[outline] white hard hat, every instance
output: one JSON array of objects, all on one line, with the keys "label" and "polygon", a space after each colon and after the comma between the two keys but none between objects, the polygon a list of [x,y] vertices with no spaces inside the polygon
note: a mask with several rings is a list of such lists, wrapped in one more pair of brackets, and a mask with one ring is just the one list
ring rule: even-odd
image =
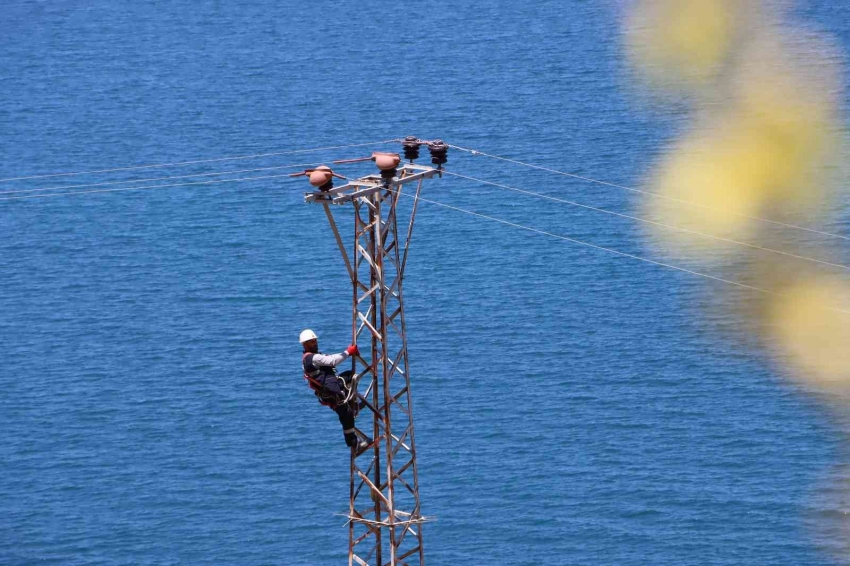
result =
[{"label": "white hard hat", "polygon": [[316,334],[310,329],[306,329],[301,332],[299,339],[300,343],[304,343],[310,340],[317,340],[318,338]]}]

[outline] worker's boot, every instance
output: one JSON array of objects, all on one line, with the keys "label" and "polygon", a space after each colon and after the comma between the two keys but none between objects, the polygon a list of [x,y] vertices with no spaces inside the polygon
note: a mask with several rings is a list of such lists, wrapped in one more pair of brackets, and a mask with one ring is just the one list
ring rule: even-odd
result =
[{"label": "worker's boot", "polygon": [[357,439],[356,443],[351,447],[354,452],[355,456],[359,456],[361,454],[370,446],[370,442],[362,439]]},{"label": "worker's boot", "polygon": [[346,433],[345,436],[346,445],[350,447],[354,452],[355,456],[359,456],[364,450],[370,446],[371,440],[367,439],[359,438],[356,433],[352,432],[350,433]]},{"label": "worker's boot", "polygon": [[356,433],[352,432],[346,433],[344,435],[346,445],[353,448],[357,445],[358,439]]}]

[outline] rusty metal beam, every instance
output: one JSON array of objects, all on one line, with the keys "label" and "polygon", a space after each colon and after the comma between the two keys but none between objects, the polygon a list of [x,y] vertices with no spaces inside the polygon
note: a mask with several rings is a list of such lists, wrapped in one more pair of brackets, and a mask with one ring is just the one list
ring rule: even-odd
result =
[{"label": "rusty metal beam", "polygon": [[327,202],[323,202],[323,208],[325,212],[342,256],[348,273],[351,280],[354,281],[355,279],[352,267],[336,224]]}]

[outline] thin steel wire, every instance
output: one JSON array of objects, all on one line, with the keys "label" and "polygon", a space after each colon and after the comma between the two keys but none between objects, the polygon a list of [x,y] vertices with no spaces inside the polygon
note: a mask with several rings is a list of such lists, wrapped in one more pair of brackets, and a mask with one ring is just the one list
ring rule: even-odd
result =
[{"label": "thin steel wire", "polygon": [[137,183],[201,177],[252,172],[275,170],[316,166],[318,162],[312,162],[259,168],[236,170],[220,171],[173,176],[138,179],[74,185],[58,186],[4,191],[0,191],[0,195],[42,192],[54,190],[59,191],[71,189],[130,184]]},{"label": "thin steel wire", "polygon": [[596,207],[578,202],[542,194],[511,186],[461,174],[452,171],[442,170],[445,174],[504,189],[557,202],[571,205],[603,213],[633,220],[687,233],[772,253],[838,268],[850,271],[850,267],[840,264],[761,246],[676,226]]},{"label": "thin steel wire", "polygon": [[[418,200],[444,208],[482,218],[513,227],[577,244],[655,265],[743,288],[774,296],[788,297],[788,295],[764,289],[743,283],[711,275],[666,263],[654,260],[591,243],[513,222],[429,199],[418,197]],[[829,307],[828,309],[850,315],[850,310]],[[406,197],[413,198],[417,197],[402,193]]]},{"label": "thin steel wire", "polygon": [[850,237],[764,218],[715,208],[701,203],[667,196],[652,192],[592,178],[532,164],[509,158],[486,153],[481,151],[448,144],[449,147],[475,155],[478,155],[560,175],[634,192],[680,203],[743,217],[748,219],[772,224],[840,239],[850,240]]},{"label": "thin steel wire", "polygon": [[[703,273],[693,270],[631,254],[584,241],[524,225],[488,215],[465,209],[433,200],[402,193],[403,196],[448,209],[493,221],[502,224],[592,248],[655,265],[766,294],[783,297],[788,297],[783,294],[727,279]],[[227,179],[159,185],[143,187],[125,187],[114,189],[107,189],[88,191],[76,191],[59,193],[6,197],[0,198],[0,200],[15,200],[66,196],[84,194],[117,192],[188,186],[203,185],[230,182],[237,182],[288,177],[290,174],[282,174],[232,179]],[[850,311],[831,307],[828,309],[850,315]]]},{"label": "thin steel wire", "polygon": [[289,174],[282,174],[278,175],[271,175],[240,178],[203,181],[187,183],[181,183],[158,185],[139,187],[126,187],[111,189],[104,189],[43,194],[8,197],[0,197],[0,201],[17,200],[41,198],[57,197],[88,194],[118,192],[164,188],[202,185],[231,182],[238,182],[289,177]]},{"label": "thin steel wire", "polygon": [[132,166],[95,170],[34,175],[6,178],[0,179],[0,183],[5,182],[33,179],[82,175],[86,174],[105,173],[155,168],[173,167],[216,162],[252,159],[275,156],[296,154],[357,147],[361,147],[391,143],[398,140],[395,139],[370,142],[295,150],[282,151],[248,155],[222,157],[218,158],[166,163]]}]

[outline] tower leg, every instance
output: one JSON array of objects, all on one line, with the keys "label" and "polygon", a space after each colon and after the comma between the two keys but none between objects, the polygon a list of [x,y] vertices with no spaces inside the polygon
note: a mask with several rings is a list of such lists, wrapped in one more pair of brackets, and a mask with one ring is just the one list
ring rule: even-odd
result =
[{"label": "tower leg", "polygon": [[357,370],[369,384],[362,396],[368,404],[357,421],[361,431],[368,425],[365,419],[371,416],[373,446],[358,455],[352,453],[350,494],[349,565],[377,565],[424,564],[415,446],[402,287],[404,254],[409,240],[409,230],[401,250],[396,214],[397,192],[388,189],[355,201],[355,241],[353,273],[354,300],[353,315],[354,339],[360,344],[371,342],[371,362],[360,360]]}]

